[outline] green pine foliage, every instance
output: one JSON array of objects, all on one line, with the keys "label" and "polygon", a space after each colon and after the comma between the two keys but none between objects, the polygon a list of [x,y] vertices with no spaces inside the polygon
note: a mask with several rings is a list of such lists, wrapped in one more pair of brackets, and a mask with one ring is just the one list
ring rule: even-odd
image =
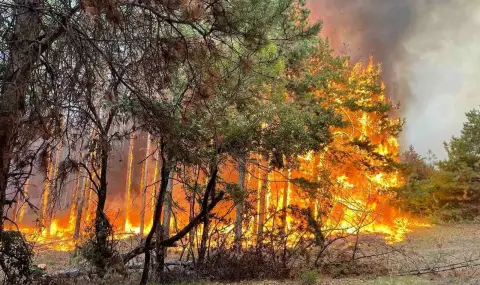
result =
[{"label": "green pine foliage", "polygon": [[419,156],[412,147],[403,154],[404,171],[407,178],[405,186],[398,190],[399,196],[399,202],[403,208],[416,214],[432,217],[441,221],[476,220],[480,214],[480,110],[472,110],[466,114],[466,121],[463,126],[460,136],[451,138],[450,142],[443,143],[448,154],[446,160],[438,161]]}]

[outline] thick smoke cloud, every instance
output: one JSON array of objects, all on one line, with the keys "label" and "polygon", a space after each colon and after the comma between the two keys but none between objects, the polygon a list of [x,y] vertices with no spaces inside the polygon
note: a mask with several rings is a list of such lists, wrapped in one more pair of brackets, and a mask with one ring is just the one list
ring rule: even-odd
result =
[{"label": "thick smoke cloud", "polygon": [[401,103],[402,116],[407,120],[401,140],[403,148],[411,144],[423,155],[430,149],[440,157],[446,157],[442,141],[448,141],[452,135],[458,135],[465,117],[463,113],[480,105],[480,94],[478,90],[480,79],[480,0],[311,0],[307,3],[313,11],[312,18],[324,20],[323,36],[328,36],[337,52],[351,54],[354,61],[366,61],[371,54],[382,65],[389,96]]}]

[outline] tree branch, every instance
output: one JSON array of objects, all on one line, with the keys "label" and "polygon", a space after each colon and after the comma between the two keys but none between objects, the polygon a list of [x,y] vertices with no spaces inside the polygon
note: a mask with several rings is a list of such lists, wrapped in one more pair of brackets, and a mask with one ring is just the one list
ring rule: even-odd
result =
[{"label": "tree branch", "polygon": [[[203,221],[204,217],[223,199],[224,192],[220,192],[216,198],[206,207],[186,225],[183,229],[173,236],[167,239],[160,242],[160,245],[166,247],[170,247],[174,245],[174,243],[186,236],[193,228]],[[142,244],[131,251],[123,255],[123,262],[126,263],[135,257],[145,252],[145,248],[143,244]],[[152,250],[157,246],[157,241],[153,241],[149,246],[148,250]]]}]

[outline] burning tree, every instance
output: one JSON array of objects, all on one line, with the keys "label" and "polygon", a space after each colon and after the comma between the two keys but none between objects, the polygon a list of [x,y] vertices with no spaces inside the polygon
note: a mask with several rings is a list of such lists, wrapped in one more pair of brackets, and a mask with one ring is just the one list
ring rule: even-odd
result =
[{"label": "burning tree", "polygon": [[[311,120],[299,120],[302,116],[289,109],[284,113],[279,113],[273,122],[282,122],[277,132],[268,133],[276,124],[263,125],[266,143],[282,140],[285,144],[272,143],[276,146],[273,152],[251,152],[247,160],[246,185],[247,193],[244,197],[244,216],[240,219],[244,224],[244,231],[241,238],[239,229],[235,230],[237,242],[243,240],[245,248],[252,245],[252,240],[256,240],[256,246],[270,245],[280,238],[280,243],[293,248],[300,237],[315,240],[309,245],[324,248],[336,239],[351,235],[358,235],[360,231],[384,233],[391,242],[403,239],[409,220],[388,203],[396,195],[392,189],[402,184],[397,163],[398,144],[396,139],[403,121],[389,118],[394,107],[385,96],[385,89],[380,80],[380,68],[371,61],[366,67],[359,63],[350,67],[345,59],[333,57],[327,43],[320,43],[307,60],[289,71],[290,81],[288,88],[282,91],[284,100],[294,100],[302,105],[308,102],[314,106],[322,106],[331,110],[328,128],[333,137],[326,146],[316,141],[317,145],[304,148],[311,150],[301,155],[294,151],[283,150],[279,160],[277,151],[283,146],[292,150],[310,141],[306,137],[300,138],[301,132],[291,132],[297,137],[289,137],[289,131],[294,130],[297,122],[304,129]],[[307,114],[316,111],[301,107],[297,109]],[[315,130],[321,130],[321,125],[316,125]],[[335,121],[335,114],[342,122]],[[289,128],[282,132],[283,125]],[[265,241],[266,232],[270,240]]]},{"label": "burning tree", "polygon": [[398,144],[396,139],[401,129],[402,121],[397,119],[391,119],[390,115],[394,107],[385,95],[385,89],[380,79],[380,67],[375,65],[372,60],[365,66],[359,63],[347,68],[347,75],[344,80],[331,83],[332,96],[327,97],[325,104],[334,108],[335,112],[341,115],[344,122],[344,127],[332,129],[334,139],[331,145],[317,155],[303,158],[306,170],[310,169],[313,181],[319,181],[321,177],[327,177],[329,183],[320,190],[325,199],[313,205],[314,216],[319,218],[327,233],[334,234],[338,232],[358,234],[360,230],[386,233],[391,240],[403,239],[405,227],[404,220],[387,201],[395,198],[395,193],[392,189],[400,185],[401,181],[397,163],[398,159]]},{"label": "burning tree", "polygon": [[[216,180],[220,177],[225,178],[221,169],[253,149],[271,151],[274,146],[265,144],[265,130],[262,126],[276,116],[277,109],[270,109],[277,106],[279,102],[269,100],[270,88],[265,86],[265,82],[269,80],[283,84],[278,78],[283,79],[282,74],[287,56],[287,44],[294,40],[300,42],[308,41],[317,31],[316,26],[308,27],[304,13],[299,13],[296,9],[303,9],[301,5],[292,5],[285,3],[280,3],[279,9],[290,14],[290,22],[277,22],[277,18],[272,18],[268,24],[281,25],[283,40],[269,40],[253,44],[249,38],[246,44],[243,39],[233,39],[233,43],[243,48],[225,53],[223,58],[216,60],[216,53],[193,61],[201,67],[193,73],[189,66],[179,69],[172,79],[172,88],[166,98],[151,98],[139,101],[139,106],[148,111],[141,114],[141,120],[145,123],[145,127],[154,137],[158,137],[162,169],[162,176],[154,212],[153,225],[144,243],[125,256],[124,261],[128,260],[136,254],[144,252],[146,257],[142,282],[146,282],[150,259],[150,248],[154,243],[157,247],[165,247],[182,238],[203,222],[198,256],[200,261],[204,258],[210,231],[210,212],[222,199],[224,191],[219,191]],[[162,237],[163,230],[158,231],[170,174],[175,165],[181,165],[190,174],[197,169],[197,176],[193,184],[184,188],[193,188],[190,204],[186,204],[173,195],[173,203],[186,207],[181,210],[191,209],[189,217],[180,223],[177,233],[170,237]],[[310,113],[311,118],[317,117],[323,124],[327,124],[322,113],[316,114]],[[205,53],[204,47],[198,46],[198,53]],[[206,184],[199,182],[199,178],[208,180]],[[167,219],[164,229],[170,226]],[[164,270],[160,260],[159,270]],[[259,11],[266,7],[260,4]],[[177,217],[183,214],[174,211]],[[182,178],[187,180],[188,174]],[[213,45],[211,49],[219,48]],[[224,190],[228,187],[223,184]]]},{"label": "burning tree", "polygon": [[[276,57],[282,57],[283,49],[276,49],[294,40],[313,36],[317,29],[306,24],[307,14],[300,1],[272,1],[256,2],[253,10],[250,1],[169,3],[105,2],[86,1],[65,5],[59,2],[34,1],[26,3],[20,1],[2,6],[5,34],[9,35],[2,43],[8,51],[3,56],[6,63],[2,77],[2,130],[1,161],[0,206],[4,211],[12,169],[17,168],[11,154],[24,137],[14,127],[25,120],[27,126],[36,126],[24,118],[30,114],[28,91],[42,96],[39,101],[51,105],[58,136],[35,137],[30,141],[42,143],[52,139],[56,147],[34,147],[45,151],[47,184],[42,194],[41,221],[48,230],[55,225],[54,235],[61,232],[56,222],[50,222],[46,208],[55,208],[55,202],[51,203],[51,181],[63,180],[73,174],[78,180],[81,175],[87,175],[81,188],[78,182],[72,196],[78,201],[83,187],[96,193],[95,234],[102,258],[109,257],[105,253],[106,234],[110,226],[105,211],[107,196],[107,172],[114,141],[121,138],[120,125],[133,124],[131,118],[139,118],[143,125],[139,128],[152,132],[159,144],[161,165],[161,180],[152,227],[143,248],[148,248],[159,222],[169,171],[177,160],[188,161],[187,151],[204,148],[220,153],[226,152],[223,139],[216,138],[216,146],[212,147],[195,123],[186,119],[197,118],[211,131],[216,129],[208,126],[217,119],[208,115],[208,104],[212,104],[219,94],[224,96],[214,112],[219,112],[236,104],[238,108],[253,107],[248,97],[234,98],[241,92],[250,95],[256,93],[247,89],[247,84],[257,85],[257,92],[269,75],[274,79],[282,65]],[[50,113],[40,112],[31,120],[43,126]],[[77,209],[77,225],[81,215],[82,203],[73,203]],[[209,210],[204,207],[203,213],[192,221],[195,226]],[[185,151],[174,151],[174,146],[186,142]],[[211,174],[215,173],[216,158],[211,158]],[[178,82],[183,84],[181,92],[175,94]],[[60,194],[65,187],[55,185],[55,190]],[[30,23],[39,23],[34,30],[27,27]],[[90,140],[86,148],[80,137]],[[106,267],[102,260],[99,264],[101,271]],[[257,77],[252,76],[253,72],[264,74]],[[272,74],[268,68],[277,65]],[[71,223],[64,230],[73,230]],[[120,115],[129,111],[131,117]],[[232,90],[225,93],[220,87]],[[148,260],[145,273],[148,277]]]}]

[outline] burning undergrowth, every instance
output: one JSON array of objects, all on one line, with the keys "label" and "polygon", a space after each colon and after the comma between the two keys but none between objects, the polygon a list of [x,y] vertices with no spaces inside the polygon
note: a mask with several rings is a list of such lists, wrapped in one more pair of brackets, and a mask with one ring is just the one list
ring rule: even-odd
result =
[{"label": "burning undergrowth", "polygon": [[[10,50],[5,59],[6,82],[3,138],[8,144],[1,144],[0,175],[0,204],[4,209],[0,230],[17,230],[35,245],[58,251],[70,251],[75,247],[100,279],[113,264],[125,266],[141,258],[142,285],[153,279],[163,279],[168,257],[193,263],[195,271],[203,278],[211,272],[220,280],[242,277],[234,271],[214,271],[224,261],[245,269],[248,278],[264,278],[275,275],[291,276],[291,269],[303,266],[319,267],[330,247],[343,239],[353,244],[353,260],[362,234],[383,236],[387,243],[401,242],[412,226],[420,224],[395,208],[390,202],[396,198],[393,189],[403,184],[398,165],[398,137],[403,121],[390,117],[396,107],[385,95],[385,87],[380,79],[381,69],[374,63],[350,65],[348,57],[334,56],[327,40],[317,38],[322,24],[309,25],[309,12],[303,0],[273,1],[199,1],[176,3],[106,3],[82,5],[65,12],[58,23],[38,9],[15,4],[7,9],[13,24],[4,25],[7,34],[24,39],[18,45],[9,39],[3,44]],[[29,18],[17,9],[41,22],[40,29],[28,33]],[[48,34],[55,35],[38,46],[37,40]],[[247,267],[255,262],[263,264],[262,269]],[[18,74],[17,59],[25,65]],[[123,249],[121,245],[134,240],[131,247]]]},{"label": "burning undergrowth", "polygon": [[[350,67],[344,60],[331,63],[342,66],[344,73],[341,80],[332,80],[311,94],[315,102],[330,110],[334,117],[342,121],[330,127],[331,141],[327,146],[290,159],[260,152],[245,153],[241,159],[227,158],[218,168],[206,167],[199,164],[177,162],[168,169],[158,143],[150,134],[136,132],[127,139],[120,140],[109,160],[111,168],[107,183],[109,191],[104,210],[108,224],[108,238],[102,241],[90,230],[100,220],[96,219],[101,174],[94,168],[75,171],[60,183],[56,177],[62,167],[61,162],[69,153],[60,145],[50,151],[51,158],[46,160],[46,173],[35,175],[25,184],[23,192],[28,194],[10,212],[11,220],[17,224],[23,234],[39,248],[69,252],[79,245],[82,258],[95,268],[98,276],[103,276],[110,260],[122,265],[128,265],[147,248],[154,253],[151,259],[157,267],[167,263],[167,257],[194,264],[190,277],[226,281],[269,278],[292,278],[299,272],[312,269],[321,270],[331,275],[363,274],[374,268],[371,274],[376,274],[381,267],[357,260],[356,253],[362,246],[360,241],[363,236],[382,236],[387,243],[401,242],[413,226],[426,226],[395,208],[391,203],[395,198],[394,189],[404,183],[398,165],[399,146],[396,139],[403,121],[389,117],[395,106],[385,97],[385,88],[380,81],[380,67],[374,64],[372,59],[368,65],[358,64]],[[320,64],[315,56],[304,71],[318,77],[332,66]],[[154,232],[155,238],[146,246],[144,237],[151,231],[154,214],[160,209],[160,227]],[[153,268],[158,271],[157,277],[166,281],[179,279],[171,274],[185,272],[185,267],[170,273]],[[160,191],[164,194],[161,208],[156,208]],[[87,156],[90,162],[96,156],[94,151]],[[262,124],[263,131],[268,132],[271,126]],[[36,208],[27,207],[28,203],[36,204]],[[131,247],[118,246],[131,242]]]},{"label": "burning undergrowth", "polygon": [[[346,81],[331,82],[328,90],[318,91],[317,96],[327,99],[321,103],[335,111],[344,120],[344,126],[333,128],[333,141],[326,149],[299,157],[287,168],[276,170],[271,163],[271,158],[256,154],[249,155],[245,161],[244,173],[240,173],[232,160],[220,171],[221,185],[229,195],[212,213],[219,220],[211,230],[232,234],[241,224],[242,232],[225,243],[229,244],[240,243],[245,247],[260,242],[265,231],[278,228],[283,230],[296,229],[300,232],[306,229],[304,222],[317,225],[323,236],[365,233],[382,233],[389,242],[400,242],[411,226],[422,225],[389,204],[395,197],[391,189],[402,185],[402,177],[396,166],[398,151],[397,136],[402,124],[400,120],[390,118],[389,113],[394,107],[384,96],[385,87],[379,82],[380,68],[371,62],[367,66],[357,65],[351,68]],[[58,180],[54,179],[64,153],[60,145],[53,153],[53,159],[47,162],[47,173],[43,180],[37,175],[26,184],[24,192],[29,194],[28,201],[38,200],[38,213],[23,204],[13,209],[12,218],[27,237],[40,245],[48,245],[58,250],[70,250],[77,240],[83,236],[86,228],[93,222],[96,202],[95,188],[91,180],[91,173],[78,172],[70,177],[69,182],[61,185],[62,191],[54,199],[50,196],[50,189],[58,189]],[[109,182],[114,193],[107,201],[106,212],[118,238],[145,234],[151,226],[155,194],[158,189],[159,169],[158,150],[150,135],[139,134],[119,144],[114,160],[118,160],[112,171],[124,177],[111,177]],[[186,225],[199,209],[198,196],[206,187],[203,169],[179,166],[170,176],[164,220],[170,234]],[[241,196],[235,195],[235,185],[242,175],[245,182]],[[199,238],[200,232],[190,235],[186,242],[193,243]],[[309,219],[299,219],[299,213],[309,212]]]}]

